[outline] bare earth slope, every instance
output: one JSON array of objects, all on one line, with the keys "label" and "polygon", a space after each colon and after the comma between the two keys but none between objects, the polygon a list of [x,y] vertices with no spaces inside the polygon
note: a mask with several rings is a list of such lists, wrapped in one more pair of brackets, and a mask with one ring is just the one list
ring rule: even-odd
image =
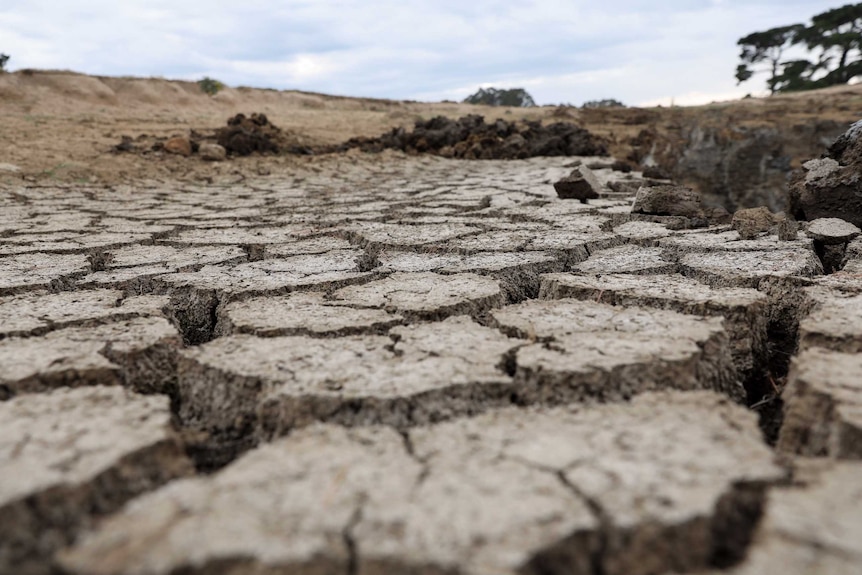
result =
[{"label": "bare earth slope", "polygon": [[411,128],[416,120],[442,115],[454,118],[474,113],[491,120],[498,118],[573,122],[609,140],[610,154],[640,167],[657,163],[683,182],[699,187],[710,203],[732,209],[766,204],[774,210],[783,208],[783,189],[789,172],[806,159],[819,156],[827,146],[848,124],[862,117],[862,85],[686,108],[615,109],[581,110],[574,108],[494,108],[453,103],[424,103],[339,97],[308,93],[229,87],[210,98],[195,83],[151,78],[94,77],[69,72],[21,71],[0,76],[0,163],[11,163],[23,170],[17,174],[0,171],[0,181],[17,182],[22,175],[40,180],[110,183],[140,179],[175,179],[196,180],[273,172],[308,160],[296,157],[252,158],[217,166],[156,153],[145,158],[109,153],[122,137],[189,135],[192,130],[207,132],[225,125],[227,118],[237,113],[263,113],[302,146],[334,145],[356,136],[377,136],[397,126]]}]

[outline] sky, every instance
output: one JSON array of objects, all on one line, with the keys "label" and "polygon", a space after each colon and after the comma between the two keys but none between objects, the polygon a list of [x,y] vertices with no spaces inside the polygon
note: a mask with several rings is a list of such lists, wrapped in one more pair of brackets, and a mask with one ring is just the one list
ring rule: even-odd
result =
[{"label": "sky", "polygon": [[761,74],[738,87],[734,75],[739,53],[738,39],[750,33],[788,24],[807,23],[811,16],[846,3],[839,0],[670,0],[662,2],[626,0],[276,0],[0,0],[0,52],[11,56],[7,68],[67,69],[97,75],[158,77],[193,80],[211,76],[229,85],[313,91],[330,94],[426,101],[461,100],[481,87],[525,88],[539,104],[581,103],[610,97],[629,105],[691,105],[764,93],[765,79]]}]

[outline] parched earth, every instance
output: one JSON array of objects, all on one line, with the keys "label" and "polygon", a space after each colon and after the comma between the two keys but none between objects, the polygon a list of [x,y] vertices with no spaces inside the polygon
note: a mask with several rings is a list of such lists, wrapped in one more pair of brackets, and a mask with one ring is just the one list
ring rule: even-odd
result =
[{"label": "parched earth", "polygon": [[[729,226],[702,227],[703,221],[631,213],[631,198],[614,191],[588,203],[558,199],[551,184],[572,171],[572,158],[469,162],[422,157],[379,162],[337,157],[286,177],[254,179],[231,185],[4,187],[0,199],[0,573],[19,574],[514,574],[859,574],[862,559],[862,239],[848,243],[841,271],[827,275],[806,232],[784,242],[771,233],[743,241]],[[597,168],[599,182],[631,177]]]}]

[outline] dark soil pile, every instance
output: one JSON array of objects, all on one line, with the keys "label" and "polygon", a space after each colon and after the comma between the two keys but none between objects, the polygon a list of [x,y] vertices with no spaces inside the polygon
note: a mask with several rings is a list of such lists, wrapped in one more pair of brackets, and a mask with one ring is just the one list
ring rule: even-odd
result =
[{"label": "dark soil pile", "polygon": [[427,121],[417,121],[412,133],[402,128],[396,128],[376,138],[354,138],[328,151],[341,152],[356,148],[366,152],[379,152],[385,149],[395,149],[410,153],[428,153],[450,158],[471,159],[520,159],[537,156],[608,156],[606,140],[570,123],[555,123],[545,126],[538,122],[510,122],[501,119],[489,124],[480,115],[469,115],[456,120],[438,116]]},{"label": "dark soil pile", "polygon": [[238,114],[229,119],[226,127],[216,130],[216,140],[219,145],[223,146],[229,155],[247,156],[255,152],[264,153],[279,153],[284,148],[285,140],[282,130],[270,122],[264,114],[253,113],[249,118],[242,114]]}]

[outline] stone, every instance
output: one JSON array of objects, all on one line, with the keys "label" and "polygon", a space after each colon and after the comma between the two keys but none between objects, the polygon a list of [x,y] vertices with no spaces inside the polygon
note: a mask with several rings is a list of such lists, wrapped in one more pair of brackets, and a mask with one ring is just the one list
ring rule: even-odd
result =
[{"label": "stone", "polygon": [[751,240],[762,234],[766,233],[777,224],[777,220],[775,216],[767,207],[761,207],[742,209],[738,210],[734,213],[731,225],[732,229],[737,231],[742,240]]},{"label": "stone", "polygon": [[793,241],[797,239],[798,227],[798,223],[791,217],[785,215],[785,217],[779,220],[777,231],[778,239],[781,241]]},{"label": "stone", "polygon": [[780,432],[777,447],[780,451],[805,456],[827,456],[844,459],[862,460],[862,380],[858,377],[862,370],[862,355],[845,353],[810,347],[792,361],[787,385],[782,396],[785,402],[784,419]]},{"label": "stone", "polygon": [[200,144],[198,152],[202,159],[206,161],[220,162],[226,159],[227,154],[225,148],[218,144],[205,142]]},{"label": "stone", "polygon": [[73,541],[82,530],[93,525],[95,519],[120,508],[125,502],[170,480],[191,474],[193,470],[173,427],[168,397],[162,396],[141,396],[119,388],[93,387],[81,389],[59,389],[47,393],[22,396],[0,403],[0,573],[51,574],[51,553]]},{"label": "stone", "polygon": [[862,228],[862,179],[859,174],[862,169],[862,157],[859,153],[862,142],[858,129],[851,128],[844,136],[840,146],[830,151],[829,157],[814,159],[804,163],[801,170],[794,173],[790,181],[788,192],[788,211],[798,220],[806,220],[810,221],[821,218],[840,218]]},{"label": "stone", "polygon": [[702,199],[699,193],[689,188],[678,185],[658,185],[656,186],[642,186],[638,191],[631,209],[632,214],[645,214],[661,216],[682,216],[690,218],[697,218],[702,216]]},{"label": "stone", "polygon": [[177,136],[169,139],[164,143],[164,150],[172,154],[188,157],[192,155],[192,146],[190,141],[186,138]]},{"label": "stone", "polygon": [[140,317],[91,327],[62,328],[37,337],[12,337],[0,340],[0,363],[3,367],[0,377],[0,400],[23,393],[41,392],[59,387],[76,387],[92,385],[123,385],[140,392],[151,393],[169,393],[175,384],[176,370],[176,354],[181,344],[181,337],[173,325],[161,317]]},{"label": "stone", "polygon": [[806,231],[807,235],[817,241],[826,245],[847,244],[862,233],[859,227],[841,218],[820,218],[811,221]]},{"label": "stone", "polygon": [[567,299],[554,300],[531,300],[490,312],[494,324],[511,336],[527,339],[534,343],[519,348],[514,359],[515,379],[523,385],[519,393],[522,403],[568,403],[593,400],[619,401],[641,392],[659,389],[712,389],[740,400],[745,394],[732,360],[729,343],[721,319],[690,316],[668,311],[636,308],[619,308],[604,304]]},{"label": "stone", "polygon": [[647,166],[643,168],[642,175],[645,178],[661,180],[671,180],[672,177],[668,171],[656,165],[657,166]]},{"label": "stone", "polygon": [[598,180],[590,169],[583,166],[579,166],[574,169],[570,175],[554,183],[554,187],[560,199],[576,199],[583,203],[587,203],[587,200],[599,198],[602,187]]},{"label": "stone", "polygon": [[744,553],[769,487],[785,475],[759,437],[753,414],[712,394],[648,394],[629,403],[585,409],[495,410],[479,416],[405,431],[403,435],[384,427],[352,429],[329,425],[310,427],[252,451],[214,475],[183,480],[136,500],[59,556],[62,569],[74,575],[205,573],[228,566],[254,573],[448,573],[508,575],[550,573],[636,575],[704,569],[718,557],[738,560]]},{"label": "stone", "polygon": [[[559,299],[572,298],[628,308],[641,307],[664,309],[696,316],[714,316],[723,318],[736,368],[746,385],[749,396],[758,392],[753,386],[763,377],[767,362],[767,339],[768,299],[764,294],[748,288],[713,288],[678,274],[658,275],[641,275],[619,274],[587,275],[558,273],[543,275],[539,298],[544,299]],[[759,400],[760,396],[748,399]]]}]

